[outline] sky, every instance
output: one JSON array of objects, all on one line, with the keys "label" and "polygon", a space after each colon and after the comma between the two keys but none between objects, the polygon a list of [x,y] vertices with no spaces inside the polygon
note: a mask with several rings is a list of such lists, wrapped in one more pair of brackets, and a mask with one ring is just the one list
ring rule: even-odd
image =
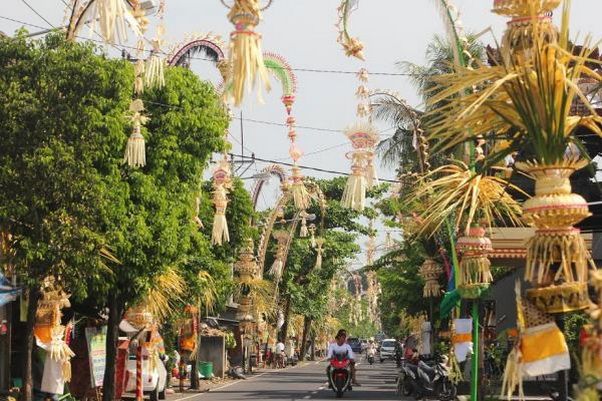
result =
[{"label": "sky", "polygon": [[[350,32],[364,43],[366,63],[346,57],[336,41],[337,0],[275,0],[264,13],[263,20],[256,29],[263,34],[263,50],[279,54],[285,58],[293,68],[353,72],[365,67],[370,72],[400,74],[395,62],[404,61],[423,64],[425,48],[435,34],[444,34],[443,24],[433,0],[360,0],[358,9],[351,17]],[[301,159],[300,164],[339,171],[349,172],[349,162],[344,155],[350,149],[342,130],[356,120],[355,112],[357,100],[354,94],[358,84],[355,74],[297,71],[298,90],[293,112],[299,125],[341,131],[337,132],[298,128],[297,144],[307,154]],[[226,16],[228,11],[219,0],[166,0],[166,41],[171,44],[181,42],[187,34],[211,32],[221,35],[226,40],[232,27]],[[2,18],[7,17],[46,28],[51,26],[26,5],[28,4],[54,26],[64,25],[65,0],[0,0],[0,31],[11,34],[22,25]],[[260,158],[288,161],[288,142],[286,127],[243,121],[245,153],[253,152]],[[499,41],[507,20],[490,12],[494,0],[451,0],[461,13],[461,20],[466,32],[481,32],[491,27],[493,33],[485,34],[481,39],[486,43],[493,43],[495,36]],[[572,35],[591,33],[596,40],[602,39],[602,0],[574,0],[572,11]],[[273,81],[273,90],[265,98],[265,104],[259,104],[254,96],[248,96],[241,110],[234,110],[235,115],[243,114],[243,118],[280,123],[284,123],[285,115],[277,83]],[[412,105],[419,106],[420,100],[407,77],[395,75],[372,75],[368,84],[370,88],[396,91]],[[202,78],[217,81],[218,75],[212,64],[206,61],[194,60],[192,67]],[[279,185],[273,181],[265,190],[260,200],[260,209],[272,205]],[[240,121],[234,119],[231,129],[234,153],[240,153]],[[394,178],[394,170],[379,166],[379,177]],[[245,176],[251,175],[265,167],[265,163],[251,164]],[[385,123],[377,123],[384,136],[391,134],[390,126]],[[333,175],[305,170],[305,175],[325,178]],[[40,29],[27,27],[31,33]],[[152,37],[152,26],[146,36]]]}]

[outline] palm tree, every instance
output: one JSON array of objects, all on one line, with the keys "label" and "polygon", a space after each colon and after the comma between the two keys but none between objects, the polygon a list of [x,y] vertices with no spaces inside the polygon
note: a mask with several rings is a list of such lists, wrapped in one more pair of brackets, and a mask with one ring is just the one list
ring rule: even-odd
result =
[{"label": "palm tree", "polygon": [[[390,137],[382,140],[377,147],[377,152],[381,158],[382,164],[388,166],[396,166],[400,172],[415,172],[424,173],[429,169],[428,158],[428,145],[421,127],[424,122],[424,112],[418,108],[410,106],[404,99],[393,93],[385,91],[375,91],[370,94],[373,99],[371,102],[373,114],[376,119],[390,123],[395,129],[395,133]],[[427,64],[423,66],[405,61],[398,62],[397,66],[404,72],[410,75],[411,82],[416,88],[423,100],[423,104],[428,104],[428,99],[435,95],[437,86],[434,81],[434,77],[452,72],[454,56],[454,52],[447,39],[436,34],[428,45],[425,53]],[[467,35],[468,51],[474,59],[481,60],[485,54],[483,45],[478,42],[476,35]]]}]

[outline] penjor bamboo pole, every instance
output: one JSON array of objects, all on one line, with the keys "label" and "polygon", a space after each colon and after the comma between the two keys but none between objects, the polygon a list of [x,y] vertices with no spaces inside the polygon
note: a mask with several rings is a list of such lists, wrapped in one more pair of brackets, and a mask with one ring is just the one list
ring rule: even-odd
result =
[{"label": "penjor bamboo pole", "polygon": [[143,393],[142,372],[142,346],[138,345],[136,349],[136,401],[143,401],[144,397]]}]

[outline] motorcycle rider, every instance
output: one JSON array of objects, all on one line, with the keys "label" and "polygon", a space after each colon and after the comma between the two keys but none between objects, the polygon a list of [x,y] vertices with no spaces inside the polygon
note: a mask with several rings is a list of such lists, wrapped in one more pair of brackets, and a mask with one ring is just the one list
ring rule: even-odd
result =
[{"label": "motorcycle rider", "polygon": [[[327,360],[329,361],[334,358],[338,355],[343,355],[349,360],[350,364],[350,368],[352,379],[352,384],[356,386],[362,386],[356,380],[355,357],[350,345],[346,342],[347,334],[346,329],[340,329],[335,337],[335,342],[329,344],[327,356]],[[327,368],[327,375],[330,376],[330,364]]]},{"label": "motorcycle rider", "polygon": [[376,354],[376,345],[375,345],[373,340],[371,339],[370,338],[368,345],[366,349],[367,355],[369,357],[370,357],[374,358]]}]

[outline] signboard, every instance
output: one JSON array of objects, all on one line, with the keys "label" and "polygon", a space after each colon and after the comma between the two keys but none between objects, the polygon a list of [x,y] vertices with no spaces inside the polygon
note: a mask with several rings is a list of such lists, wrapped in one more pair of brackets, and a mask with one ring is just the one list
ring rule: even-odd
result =
[{"label": "signboard", "polygon": [[89,327],[85,329],[89,358],[90,367],[91,387],[102,387],[106,362],[106,340],[107,326],[100,327],[102,328]]}]

